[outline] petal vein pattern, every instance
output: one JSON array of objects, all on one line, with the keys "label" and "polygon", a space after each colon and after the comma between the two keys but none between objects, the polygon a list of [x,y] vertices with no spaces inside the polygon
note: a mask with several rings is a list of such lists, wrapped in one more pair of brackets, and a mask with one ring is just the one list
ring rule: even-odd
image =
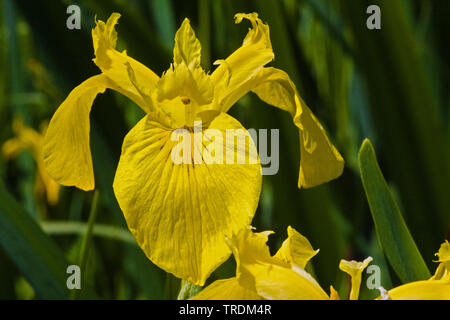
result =
[{"label": "petal vein pattern", "polygon": [[[225,241],[226,236],[230,236],[250,223],[257,207],[261,185],[261,168],[258,160],[257,164],[207,164],[203,161],[199,164],[174,164],[171,158],[171,152],[176,143],[170,139],[172,132],[145,117],[126,136],[114,183],[114,190],[129,227],[142,249],[154,263],[177,276],[196,284],[203,285],[210,273],[228,258],[231,252]],[[236,120],[225,114],[221,114],[212,121],[209,127],[222,131],[233,128],[246,131]],[[256,148],[250,139],[249,148]]]}]

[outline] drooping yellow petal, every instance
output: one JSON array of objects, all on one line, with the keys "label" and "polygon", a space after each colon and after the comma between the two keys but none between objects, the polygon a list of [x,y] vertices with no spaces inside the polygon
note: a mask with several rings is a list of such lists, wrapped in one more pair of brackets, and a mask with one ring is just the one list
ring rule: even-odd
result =
[{"label": "drooping yellow petal", "polygon": [[389,299],[396,300],[450,300],[450,281],[446,280],[426,280],[422,281],[418,281],[405,284],[390,290],[387,293]]},{"label": "drooping yellow petal", "polygon": [[195,296],[192,300],[262,300],[263,298],[255,293],[255,292],[247,289],[241,286],[236,278],[230,278],[228,279],[218,280],[214,282],[210,285],[202,290],[199,294]]},{"label": "drooping yellow petal", "polygon": [[[204,133],[184,131],[182,142],[175,141],[171,138],[174,131],[163,127],[145,117],[126,135],[114,183],[115,194],[130,229],[139,244],[150,260],[166,271],[195,284],[203,285],[209,274],[229,257],[230,251],[225,241],[225,236],[230,236],[250,223],[257,207],[261,185],[261,167],[259,161],[243,164],[221,164],[206,162],[205,158],[213,157],[212,148],[207,142],[208,137],[204,137],[203,147],[212,149],[203,150],[203,159],[191,159],[200,152],[195,139],[209,134],[204,127]],[[233,118],[225,114],[221,114],[213,119],[207,128],[224,135],[226,129],[239,129],[243,136],[248,135],[247,131]],[[173,159],[173,150],[179,150],[180,143],[182,147],[188,144],[188,148],[182,149],[184,158],[193,149],[188,158],[192,164],[178,163]],[[247,158],[256,153],[256,149],[251,140],[239,153]],[[228,145],[221,158],[226,157]],[[233,147],[233,156],[237,150]],[[195,144],[190,144],[193,139]]]},{"label": "drooping yellow petal", "polygon": [[438,260],[435,262],[439,262],[439,264],[437,268],[435,273],[431,279],[436,280],[450,280],[450,243],[446,240],[445,242],[441,244],[439,251],[434,255],[438,256]]},{"label": "drooping yellow petal", "polygon": [[51,120],[44,139],[43,154],[44,163],[49,174],[54,180],[63,185],[70,186],[75,186],[83,190],[93,190],[95,185],[90,146],[90,139],[89,135],[90,129],[89,116],[93,102],[98,93],[103,93],[107,88],[118,89],[115,85],[109,78],[102,74],[91,77],[74,89],[56,111]]},{"label": "drooping yellow petal", "polygon": [[353,260],[349,261],[343,259],[340,261],[339,268],[351,276],[351,285],[350,300],[357,300],[359,296],[360,286],[361,285],[362,273],[369,264],[373,259],[372,257],[368,257],[362,262],[358,262]]},{"label": "drooping yellow petal", "polygon": [[249,228],[245,228],[238,234],[228,241],[231,247],[237,263],[237,277],[240,285],[250,290],[254,291],[259,295],[266,299],[287,300],[315,300],[330,299],[324,291],[311,275],[298,265],[292,265],[274,256],[272,257],[266,244],[268,236],[271,232],[253,233]]},{"label": "drooping yellow petal", "polygon": [[120,17],[120,13],[113,13],[108,19],[106,23],[100,20],[96,22],[96,27],[92,30],[92,34],[95,57],[93,60],[100,70],[116,84],[118,91],[128,97],[139,105],[144,111],[148,112],[151,108],[151,101],[142,96],[133,83],[130,81],[127,66],[129,64],[133,70],[138,84],[149,94],[154,89],[159,78],[155,73],[139,62],[127,55],[125,51],[121,52],[116,50],[117,37],[117,33],[114,28]]},{"label": "drooping yellow petal", "polygon": [[275,257],[280,259],[290,264],[295,264],[304,269],[309,260],[317,254],[320,250],[314,250],[311,245],[307,238],[300,234],[296,230],[289,226],[288,227],[287,231],[288,233],[288,237],[283,243],[281,247],[276,254]]},{"label": "drooping yellow petal", "polygon": [[240,23],[244,18],[251,22],[252,26],[244,40],[242,46],[234,52],[226,59],[217,61],[219,67],[211,74],[211,78],[215,86],[215,100],[219,111],[226,112],[248,91],[247,84],[261,69],[265,65],[273,60],[274,56],[270,40],[268,25],[264,24],[258,17],[257,13],[245,14],[239,13],[235,15],[235,22]]},{"label": "drooping yellow petal", "polygon": [[329,140],[325,131],[322,126],[311,111],[306,105],[299,95],[295,86],[288,76],[284,71],[273,68],[264,68],[252,81],[251,86],[253,86],[252,91],[257,94],[260,99],[269,104],[291,113],[295,124],[299,129],[301,154],[298,187],[308,188],[316,186],[339,177],[342,173],[344,165],[344,161],[342,157]]}]

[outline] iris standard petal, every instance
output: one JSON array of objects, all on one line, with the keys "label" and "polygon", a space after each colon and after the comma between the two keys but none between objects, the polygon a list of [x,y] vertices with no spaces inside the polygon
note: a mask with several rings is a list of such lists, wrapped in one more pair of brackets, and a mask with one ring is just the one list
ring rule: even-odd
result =
[{"label": "iris standard petal", "polygon": [[252,26],[244,40],[242,46],[224,60],[218,60],[219,67],[211,74],[211,78],[216,88],[215,93],[215,102],[219,111],[226,112],[244,95],[248,92],[246,85],[261,69],[265,65],[273,60],[274,56],[270,40],[268,25],[264,24],[258,17],[257,13],[245,14],[239,13],[235,15],[235,22],[240,23],[244,18],[251,22]]},{"label": "iris standard petal", "polygon": [[344,161],[341,155],[329,140],[324,129],[311,111],[306,105],[299,95],[295,86],[289,77],[284,71],[274,68],[264,68],[248,85],[253,86],[252,91],[257,94],[260,99],[269,104],[291,113],[295,125],[299,128],[299,132],[301,153],[298,186],[308,188],[316,186],[334,179],[341,175],[344,167]]},{"label": "iris standard petal", "polygon": [[[196,164],[194,159],[191,164],[174,163],[172,150],[181,144],[171,139],[173,131],[163,127],[146,116],[126,135],[114,182],[114,191],[129,227],[141,248],[154,263],[166,271],[195,284],[203,285],[209,274],[229,257],[230,251],[225,241],[225,236],[230,236],[250,223],[257,207],[261,185],[261,167],[259,161],[252,164],[220,164],[209,162],[208,158],[215,158],[217,148],[213,157],[211,144],[203,142],[203,162]],[[215,129],[216,137],[221,133],[225,136],[225,129],[239,129],[244,136],[248,133],[239,122],[226,114],[221,114],[214,118],[207,129]],[[257,152],[253,142],[249,140],[246,151],[236,152],[247,157]],[[207,140],[212,140],[212,132],[205,131],[201,134]],[[199,150],[189,146],[183,153],[193,149],[193,155],[188,155],[191,160]],[[191,141],[195,135],[188,132],[188,138],[182,142]],[[236,155],[234,147],[231,154]],[[224,150],[223,157],[228,153]]]},{"label": "iris standard petal", "polygon": [[53,116],[50,122],[44,139],[43,152],[44,163],[49,174],[54,180],[63,185],[70,186],[75,186],[83,190],[91,190],[95,187],[93,168],[90,147],[90,127],[89,116],[94,99],[99,93],[103,93],[107,88],[118,89],[115,85],[109,78],[102,74],[91,77],[74,89],[59,107]]},{"label": "iris standard petal", "polygon": [[200,42],[196,37],[194,30],[191,28],[189,19],[185,18],[182,24],[176,33],[175,38],[175,44],[173,52],[174,58],[174,63],[175,67],[183,63],[191,69],[196,68],[200,66],[201,52],[201,46]]},{"label": "iris standard petal", "polygon": [[218,280],[214,282],[210,285],[202,290],[199,294],[195,296],[192,300],[262,300],[263,298],[255,293],[255,292],[247,289],[241,286],[236,278],[230,278],[228,279]]},{"label": "iris standard petal", "polygon": [[[120,17],[120,13],[113,13],[108,19],[106,23],[100,20],[96,22],[96,26],[92,31],[92,35],[95,57],[93,60],[100,70],[114,82],[118,88],[118,91],[132,100],[141,107],[145,111],[149,113],[151,101],[142,96],[143,91],[148,96],[154,88],[159,78],[154,72],[139,62],[127,55],[126,51],[120,52],[116,50],[117,34],[114,28]],[[133,84],[129,77],[128,69],[127,65],[131,66],[139,88],[136,88],[136,84]]]},{"label": "iris standard petal", "polygon": [[170,119],[169,127],[175,128],[192,127],[198,113],[207,110],[212,109],[210,105],[213,99],[214,87],[209,75],[200,67],[201,47],[199,40],[197,39],[188,19],[185,19],[175,35],[174,58],[173,63],[170,67],[161,77],[157,84],[157,89],[153,97],[153,101],[154,105],[159,107]]}]

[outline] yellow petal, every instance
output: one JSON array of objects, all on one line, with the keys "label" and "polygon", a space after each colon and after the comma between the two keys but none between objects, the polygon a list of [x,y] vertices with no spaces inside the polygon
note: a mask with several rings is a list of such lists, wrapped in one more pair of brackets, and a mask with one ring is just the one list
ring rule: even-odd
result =
[{"label": "yellow petal", "polygon": [[237,263],[237,275],[240,285],[250,290],[255,291],[261,296],[266,299],[287,300],[313,300],[330,299],[313,277],[302,268],[296,265],[291,266],[287,263],[279,258],[270,256],[269,250],[266,244],[268,236],[271,232],[252,233],[249,228],[245,228],[238,234],[228,241],[231,247]]},{"label": "yellow petal", "polygon": [[387,293],[390,299],[395,300],[450,300],[450,281],[446,280],[426,280],[424,281],[418,281],[409,283],[395,288],[388,291]]},{"label": "yellow petal", "polygon": [[192,127],[198,113],[203,111],[213,109],[210,105],[213,99],[214,88],[210,76],[200,67],[200,58],[201,48],[200,43],[191,27],[188,19],[185,19],[175,36],[174,58],[174,62],[166,72],[162,76],[157,84],[157,89],[152,98],[154,106],[163,111],[170,118],[169,127],[173,128]]},{"label": "yellow petal", "polygon": [[183,63],[191,69],[196,68],[200,66],[201,52],[201,45],[198,39],[196,38],[194,30],[191,28],[189,19],[185,18],[181,26],[176,33],[175,38],[175,44],[173,53],[174,55],[174,61],[175,67],[178,65]]},{"label": "yellow petal", "polygon": [[441,244],[439,251],[434,255],[438,256],[438,258],[437,262],[446,262],[450,261],[450,244],[447,239],[445,242]]},{"label": "yellow petal", "polygon": [[47,200],[50,205],[54,205],[58,202],[59,198],[60,189],[60,185],[51,178],[46,171],[42,163],[39,167],[39,172],[45,188]]},{"label": "yellow petal", "polygon": [[260,99],[269,104],[291,113],[293,117],[294,123],[299,129],[301,154],[298,187],[310,188],[329,181],[338,177],[342,174],[344,163],[343,158],[329,140],[325,131],[322,126],[311,111],[303,101],[297,91],[296,87],[285,72],[274,68],[264,68],[249,86],[253,86],[252,91],[256,93]]},{"label": "yellow petal", "polygon": [[439,262],[439,264],[437,268],[435,273],[431,279],[436,280],[450,280],[450,243],[446,240],[445,242],[441,244],[439,251],[434,255],[438,256],[438,260],[435,262]]},{"label": "yellow petal", "polygon": [[334,288],[331,284],[330,287],[330,300],[340,300],[340,298],[339,294]]},{"label": "yellow petal", "polygon": [[63,185],[70,186],[75,186],[83,190],[90,190],[94,189],[94,178],[90,147],[90,139],[89,135],[90,129],[89,116],[93,101],[98,94],[104,92],[106,88],[117,89],[115,85],[111,82],[109,78],[101,74],[92,77],[88,79],[74,89],[56,111],[51,120],[44,139],[43,154],[44,163],[49,174],[54,180]]},{"label": "yellow petal", "polygon": [[339,268],[351,276],[351,280],[352,286],[351,284],[350,300],[357,300],[359,296],[360,287],[361,283],[362,273],[364,270],[373,259],[372,257],[368,257],[362,262],[358,262],[353,260],[349,261],[343,259],[340,261]]},{"label": "yellow petal", "polygon": [[142,96],[130,79],[127,68],[128,63],[133,70],[136,78],[137,83],[149,93],[154,89],[159,78],[155,73],[139,62],[128,56],[125,51],[122,52],[116,51],[117,33],[114,28],[117,22],[120,17],[120,13],[113,13],[108,19],[106,23],[100,20],[96,22],[96,27],[92,30],[92,34],[95,56],[93,60],[103,73],[111,79],[116,85],[119,92],[125,95],[138,104],[147,113],[150,109],[150,101]]},{"label": "yellow petal", "polygon": [[220,60],[214,64],[219,64],[219,67],[211,74],[211,78],[216,88],[214,92],[218,110],[225,112],[229,110],[244,94],[248,92],[246,85],[261,69],[265,65],[273,60],[274,56],[270,40],[269,31],[269,27],[261,21],[256,13],[247,14],[239,13],[235,15],[235,22],[240,23],[244,18],[250,21],[252,26],[244,40],[242,46],[224,60]]},{"label": "yellow petal", "polygon": [[[230,236],[250,223],[257,207],[261,188],[261,168],[259,161],[254,164],[221,164],[209,163],[175,164],[172,158],[172,150],[180,144],[171,139],[172,130],[167,129],[152,121],[146,116],[126,135],[114,183],[114,191],[129,227],[140,246],[152,262],[166,271],[195,284],[203,285],[209,274],[229,257],[230,251],[225,241],[225,236]],[[222,114],[213,119],[208,127],[224,134],[226,129],[241,129],[243,134],[247,133],[240,123],[226,114]],[[257,152],[252,140],[246,155]],[[188,142],[195,136],[189,133]]]},{"label": "yellow petal", "polygon": [[301,267],[301,268],[305,268],[307,262],[319,252],[319,250],[314,250],[311,245],[307,238],[300,234],[296,230],[289,226],[287,232],[288,230],[288,237],[283,243],[281,247],[276,254],[275,257],[280,259],[290,264],[295,264]]},{"label": "yellow petal", "polygon": [[262,300],[262,297],[256,294],[256,293],[241,286],[236,278],[228,278],[230,279],[219,280],[215,281],[210,285],[202,290],[199,294],[195,296],[192,300]]},{"label": "yellow petal", "polygon": [[184,96],[196,101],[200,106],[211,102],[213,94],[213,87],[210,79],[200,67],[193,70],[190,70],[183,64],[172,69],[171,68],[163,75],[158,83],[158,100],[169,99],[173,99],[176,97],[182,97]]}]

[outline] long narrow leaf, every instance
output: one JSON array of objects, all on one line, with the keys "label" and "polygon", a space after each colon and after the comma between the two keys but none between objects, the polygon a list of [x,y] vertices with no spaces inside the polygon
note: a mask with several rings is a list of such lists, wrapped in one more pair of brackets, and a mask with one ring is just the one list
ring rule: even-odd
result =
[{"label": "long narrow leaf", "polygon": [[[34,289],[38,297],[42,299],[66,299],[70,296],[66,283],[68,275],[66,271],[70,263],[59,248],[55,244],[42,230],[37,223],[20,205],[8,192],[0,180],[0,245],[2,245],[10,258],[17,266]],[[84,286],[80,295],[83,299],[96,299],[97,297],[91,287]]]},{"label": "long narrow leaf", "polygon": [[0,243],[11,258],[22,272],[34,289],[38,297],[45,299],[67,299],[69,292],[66,286],[67,275],[66,270],[69,263],[63,254],[51,240],[40,228],[36,222],[24,210],[6,190],[0,181]]},{"label": "long narrow leaf", "polygon": [[378,165],[373,147],[367,138],[363,143],[359,153],[359,162],[362,180],[378,236],[384,252],[397,275],[403,283],[426,279],[430,277],[430,273],[405,223],[398,206],[393,197]]}]

